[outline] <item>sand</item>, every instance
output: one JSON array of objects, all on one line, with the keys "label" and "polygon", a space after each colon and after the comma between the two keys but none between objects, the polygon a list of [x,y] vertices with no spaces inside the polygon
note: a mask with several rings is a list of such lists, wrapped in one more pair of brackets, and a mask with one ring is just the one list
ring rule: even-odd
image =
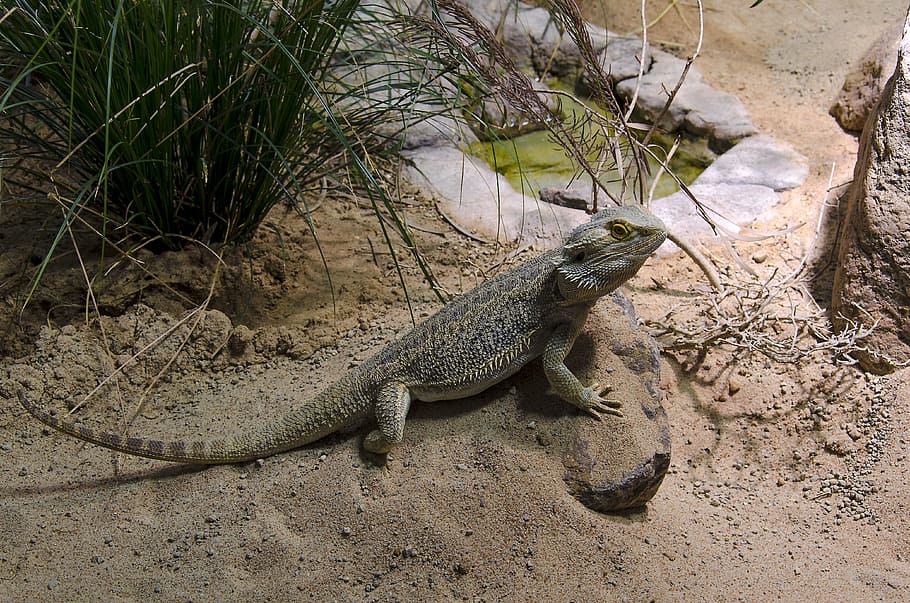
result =
[{"label": "sand", "polygon": [[[168,329],[197,332],[172,363],[180,339],[168,339],[93,395],[79,414],[86,424],[122,430],[132,415],[131,433],[170,437],[210,437],[262,421],[347,371],[374,348],[408,328],[411,314],[366,201],[328,198],[314,215],[336,289],[334,302],[317,251],[303,221],[278,208],[250,246],[231,253],[204,320],[186,312],[206,296],[214,260],[201,249],[143,257],[158,281],[126,268],[115,270],[98,289],[101,320],[85,320],[85,287],[72,252],[57,261],[25,313],[16,311],[31,256],[42,254],[57,219],[38,206],[14,206],[0,215],[4,336],[0,369],[0,600],[610,601],[786,600],[897,601],[910,597],[910,515],[906,499],[910,477],[910,372],[874,378],[819,354],[786,364],[715,347],[695,370],[685,353],[662,356],[662,380],[674,449],[670,470],[660,490],[642,511],[616,516],[591,512],[567,492],[560,450],[539,436],[561,423],[584,420],[540,391],[539,363],[472,400],[414,407],[403,444],[380,465],[360,451],[361,429],[259,462],[202,469],[122,456],[43,430],[14,400],[20,385],[59,409],[83,398],[108,374]],[[840,131],[827,111],[844,75],[882,31],[903,19],[906,6],[893,0],[808,2],[769,0],[749,11],[747,2],[708,2],[704,48],[698,63],[708,82],[741,98],[759,128],[791,144],[810,159],[809,182],[784,196],[767,229],[805,221],[811,226],[759,244],[736,244],[745,259],[766,256],[756,270],[791,266],[804,254],[829,183],[843,184],[851,179],[857,139]],[[481,245],[454,232],[424,199],[405,190],[406,213],[440,281],[452,292],[464,291],[497,271],[510,250]],[[669,305],[687,304],[697,316],[702,276],[682,256],[652,259],[627,289],[642,319],[660,320]],[[650,38],[683,55],[693,47],[696,19],[688,6],[685,21],[673,10],[650,30]],[[417,321],[440,306],[410,260],[403,264]],[[589,12],[615,30],[633,31],[639,19],[628,9]]]}]

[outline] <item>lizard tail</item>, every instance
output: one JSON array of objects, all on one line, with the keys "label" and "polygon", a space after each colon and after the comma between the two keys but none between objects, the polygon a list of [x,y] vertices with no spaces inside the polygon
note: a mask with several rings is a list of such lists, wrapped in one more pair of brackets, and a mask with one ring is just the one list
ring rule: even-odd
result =
[{"label": "lizard tail", "polygon": [[202,464],[227,464],[251,461],[296,448],[317,440],[339,429],[348,422],[326,421],[315,408],[315,400],[292,411],[275,422],[248,434],[216,440],[166,440],[138,437],[122,436],[116,433],[96,430],[78,424],[74,421],[58,417],[32,404],[21,389],[17,392],[19,402],[32,416],[53,429],[99,446],[132,455],[172,462]]}]

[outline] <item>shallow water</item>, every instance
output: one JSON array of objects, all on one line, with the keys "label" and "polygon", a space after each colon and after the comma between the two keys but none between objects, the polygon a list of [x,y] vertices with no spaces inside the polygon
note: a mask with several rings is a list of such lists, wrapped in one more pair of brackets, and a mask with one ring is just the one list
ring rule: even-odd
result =
[{"label": "shallow water", "polygon": [[[541,189],[552,187],[567,188],[576,178],[581,183],[591,180],[555,141],[547,130],[538,130],[510,138],[476,142],[468,147],[468,153],[482,159],[493,169],[504,176],[516,191],[537,198]],[[714,160],[715,156],[708,148],[706,139],[687,139],[680,140],[680,144],[669,165],[685,184],[691,184],[700,173]],[[582,106],[570,99],[561,97],[564,123],[580,120],[584,110]],[[674,179],[664,175],[655,188],[654,199],[677,192],[678,186]],[[619,171],[614,169],[601,178],[610,193],[620,195],[622,191]],[[662,154],[673,144],[673,138],[666,135],[659,135],[652,138],[653,143],[661,148],[656,151]],[[606,137],[600,133],[592,133],[594,140],[588,145],[594,148],[608,148]],[[658,174],[659,162],[649,157],[648,188],[654,175]],[[596,165],[598,159],[596,152],[589,154],[589,160]]]}]

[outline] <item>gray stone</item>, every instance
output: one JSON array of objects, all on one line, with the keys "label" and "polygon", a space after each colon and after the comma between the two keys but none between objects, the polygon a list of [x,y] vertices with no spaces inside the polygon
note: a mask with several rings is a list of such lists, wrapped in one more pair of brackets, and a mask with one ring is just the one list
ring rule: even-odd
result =
[{"label": "gray stone", "polygon": [[861,132],[865,123],[881,98],[883,89],[890,74],[894,72],[896,65],[898,48],[902,32],[899,26],[883,33],[877,41],[873,43],[861,59],[858,65],[847,74],[843,85],[829,112],[846,131]]},{"label": "gray stone", "polygon": [[[563,55],[554,62],[561,66],[567,62],[577,65],[580,61],[577,50],[568,38],[563,41],[562,36],[547,10],[522,3],[514,4],[497,0],[468,0],[463,3],[478,21],[497,34],[502,43],[507,56],[521,69],[533,68],[539,72],[546,60],[542,57],[558,48]],[[557,75],[562,73],[551,72]]]},{"label": "gray stone", "polygon": [[546,187],[539,191],[540,200],[544,202],[579,210],[587,210],[590,204],[591,198],[587,191],[580,191],[572,188],[554,187]]},{"label": "gray stone", "polygon": [[[600,54],[600,63],[613,82],[617,82],[638,76],[643,62],[644,66],[643,72],[647,72],[651,69],[652,57],[650,45],[642,46],[642,39],[630,36],[622,36],[609,33],[606,47]],[[642,62],[641,56],[645,56]]]},{"label": "gray stone", "polygon": [[547,247],[555,246],[576,226],[589,220],[589,216],[584,212],[541,202],[516,191],[503,176],[493,172],[485,162],[464,153],[454,146],[424,147],[403,154],[410,164],[404,170],[404,178],[431,192],[438,198],[441,211],[454,222],[481,239],[509,243],[540,244]]},{"label": "gray stone", "polygon": [[609,40],[619,36],[618,35],[598,26],[588,23],[586,23],[587,32],[593,48],[595,52],[599,53],[606,49]]},{"label": "gray stone", "polygon": [[403,138],[402,150],[413,150],[421,147],[447,145],[462,143],[468,145],[477,140],[473,132],[464,126],[462,122],[448,115],[431,115],[425,118],[413,112],[402,117],[404,123],[400,134]]},{"label": "gray stone", "polygon": [[808,160],[791,147],[764,133],[743,139],[724,154],[718,157],[697,179],[697,184],[749,184],[766,186],[778,191],[790,189],[800,186],[808,176]]},{"label": "gray stone", "polygon": [[[755,131],[743,106],[736,99],[705,84],[699,70],[693,67],[662,124],[669,130],[681,128],[708,136],[717,147],[730,148],[738,139],[744,139],[724,155],[689,188],[709,207],[710,215],[726,233],[738,234],[779,200],[775,191],[798,186],[807,176],[806,162],[801,156],[767,136],[751,136]],[[403,175],[438,197],[442,211],[458,225],[483,240],[556,245],[570,229],[588,219],[583,212],[543,202],[515,191],[508,182],[483,162],[465,154],[436,129],[425,133],[418,129],[413,141],[439,144],[438,148],[414,148],[404,155],[410,162]],[[555,44],[572,44],[557,33],[547,11],[519,3],[516,7],[500,0],[468,0],[467,4],[480,21],[494,28],[501,23],[504,38],[513,56],[529,58],[536,52],[551,52]],[[642,112],[656,118],[682,72],[686,62],[667,53],[648,49],[645,54],[646,75],[640,80],[638,105]],[[642,52],[640,39],[618,36],[597,28],[588,28],[595,47],[607,47],[601,56],[614,78],[626,77],[616,85],[630,99],[638,85],[639,56]],[[676,231],[711,245],[719,241],[683,192],[653,202],[652,209]],[[569,186],[573,204],[580,208],[583,201],[594,199],[590,183],[582,178]],[[676,248],[667,243],[662,253]],[[442,129],[452,131],[444,122]],[[601,197],[599,205],[609,202]]]},{"label": "gray stone", "polygon": [[753,124],[745,106],[733,95],[716,89],[700,81],[689,87],[683,86],[676,100],[685,112],[684,129],[693,135],[708,137],[710,146],[715,150],[724,151],[743,138],[756,134],[757,130]]},{"label": "gray stone", "polygon": [[860,342],[864,349],[855,355],[864,369],[884,374],[910,362],[910,212],[910,60],[910,14],[904,27],[896,69],[884,92],[878,113],[867,122],[861,141],[859,154],[838,244],[837,261],[832,294],[832,317],[836,326],[843,329],[858,324],[873,329],[872,334]]},{"label": "gray stone", "polygon": [[[518,67],[524,69],[535,69],[535,56],[540,54],[538,47],[538,41],[544,39],[548,32],[553,37],[557,33],[550,22],[550,14],[543,8],[530,8],[525,5],[508,12],[501,21],[501,38],[507,54]],[[497,31],[494,25],[493,32]]]},{"label": "gray stone", "polygon": [[[467,0],[463,3],[479,21],[498,34],[510,59],[520,68],[531,68],[540,76],[565,77],[580,70],[582,63],[581,54],[573,39],[562,31],[546,9],[519,2],[504,2],[497,0]],[[609,34],[602,28],[586,24],[587,33],[595,53],[599,52],[606,47]]]},{"label": "gray stone", "polygon": [[[439,106],[421,102],[414,102],[408,106],[408,111],[400,113],[400,119],[393,119],[390,114],[388,122],[375,125],[376,132],[398,142],[406,149],[443,144],[469,144],[477,139],[473,133],[452,115],[439,112]],[[390,62],[377,60],[374,64],[364,65],[340,63],[334,67],[333,74],[347,85],[359,87],[362,91],[361,95],[352,95],[339,102],[337,106],[344,109],[369,108],[375,104],[384,102],[392,106],[400,104],[401,99],[399,90],[407,90],[413,86],[413,75]],[[442,88],[438,93],[456,93],[450,84],[438,83]]]},{"label": "gray stone", "polygon": [[[618,83],[617,92],[628,101],[638,94],[636,103],[637,109],[647,120],[653,123],[658,117],[665,106],[669,91],[675,88],[685,65],[684,61],[662,51],[652,51],[653,60],[648,71],[641,79],[635,78],[626,79]],[[676,131],[682,124],[687,110],[676,101],[659,122],[659,126],[668,131]],[[691,87],[702,83],[702,76],[697,68],[691,66],[680,92],[687,87]]]},{"label": "gray stone", "polygon": [[[466,0],[465,5],[479,21],[498,34],[509,57],[520,68],[532,68],[539,76],[544,74],[564,77],[580,73],[578,89],[583,94],[591,88],[583,72],[583,62],[580,52],[571,37],[562,33],[547,10],[520,2],[516,4],[499,0]],[[600,61],[612,82],[617,82],[616,91],[629,102],[637,92],[636,105],[639,113],[645,120],[653,123],[663,110],[669,91],[674,89],[685,66],[685,61],[665,52],[646,47],[644,54],[645,74],[638,78],[643,42],[638,38],[613,34],[601,28],[588,25],[587,29],[594,50],[600,54]],[[694,135],[707,137],[715,150],[724,151],[741,139],[757,133],[745,108],[734,96],[715,89],[703,82],[701,71],[692,66],[674,102],[661,120],[660,127],[672,132],[681,128]]]},{"label": "gray stone", "polygon": [[[641,38],[629,36],[623,36],[605,31],[604,48],[599,54],[598,61],[608,79],[607,81],[615,88],[615,83],[631,78],[638,78],[642,63],[640,59],[644,51],[644,65],[643,72],[650,70],[652,61],[650,45],[643,47]],[[584,70],[576,83],[576,93],[582,96],[594,96],[589,70]]]},{"label": "gray stone", "polygon": [[[707,245],[717,244],[719,235],[737,236],[746,225],[750,224],[779,201],[779,195],[772,189],[766,186],[750,184],[699,184],[697,180],[689,189],[705,207],[708,215],[718,227],[718,233],[714,232],[709,225],[698,213],[691,199],[682,191],[652,201],[649,208],[675,232],[683,234],[688,242],[699,241]],[[677,250],[676,246],[666,242],[658,252],[662,254],[671,253]]]},{"label": "gray stone", "polygon": [[550,89],[543,83],[534,81],[531,85],[538,91],[538,97],[547,110],[545,120],[517,109],[508,103],[496,97],[486,98],[480,101],[479,108],[475,108],[472,112],[479,113],[479,117],[468,117],[468,122],[478,139],[483,141],[509,139],[536,131],[546,129],[546,119],[564,119],[559,97],[550,93]]},{"label": "gray stone", "polygon": [[[702,75],[696,67],[692,66],[671,105],[657,125],[670,132],[683,129],[697,136],[707,136],[715,149],[726,150],[740,139],[757,133],[745,107],[732,95],[715,89],[703,82]],[[661,114],[671,91],[675,88],[687,62],[662,51],[654,51],[650,70],[641,78],[626,79],[617,84],[617,92],[628,101],[632,99],[637,90],[636,109],[648,122],[655,123]]]},{"label": "gray stone", "polygon": [[532,44],[532,52],[531,56],[534,69],[541,76],[548,76],[563,77],[580,69],[582,62],[581,54],[571,37],[562,33],[548,11],[542,8],[520,13],[525,20],[525,25]]}]

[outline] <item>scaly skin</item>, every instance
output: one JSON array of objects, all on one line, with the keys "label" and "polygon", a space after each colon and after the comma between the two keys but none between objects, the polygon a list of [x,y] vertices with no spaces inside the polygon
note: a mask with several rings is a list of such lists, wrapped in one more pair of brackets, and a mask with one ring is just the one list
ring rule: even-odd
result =
[{"label": "scaly skin", "polygon": [[402,441],[405,419],[412,399],[427,401],[457,399],[474,395],[509,377],[534,358],[541,356],[545,373],[554,392],[569,403],[599,419],[603,413],[621,416],[620,403],[601,397],[609,388],[582,385],[563,363],[595,302],[630,278],[666,238],[666,228],[659,219],[637,205],[605,209],[570,234],[562,245],[494,278],[460,296],[398,340],[389,345],[321,393],[271,423],[223,440],[191,441],[167,441],[145,438],[129,438],[85,428],[33,406],[20,390],[19,401],[35,417],[52,428],[97,445],[134,455],[176,462],[210,464],[236,463],[262,458],[313,442],[346,426],[374,419],[377,426],[364,440],[366,450],[382,455]]}]

